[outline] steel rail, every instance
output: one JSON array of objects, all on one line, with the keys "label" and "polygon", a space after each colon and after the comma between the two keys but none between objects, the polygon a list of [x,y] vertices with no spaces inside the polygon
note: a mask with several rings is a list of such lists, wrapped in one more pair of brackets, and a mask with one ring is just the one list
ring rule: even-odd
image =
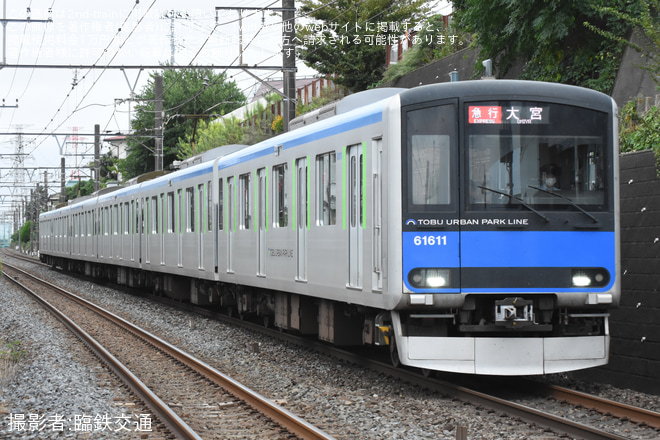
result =
[{"label": "steel rail", "polygon": [[[109,367],[117,376],[124,383],[145,403],[159,420],[179,439],[188,439],[203,440],[200,436],[193,430],[156,395],[116,358],[103,347],[91,336],[55,307],[19,281],[3,271],[2,273],[6,278],[29,294],[42,306],[60,321],[77,337],[95,353],[97,357]],[[27,275],[24,271],[4,263],[3,266]]]},{"label": "steel rail", "polygon": [[626,418],[634,422],[647,425],[656,429],[660,429],[660,413],[609,400],[577,391],[554,385],[534,382],[535,387],[542,387],[540,391],[544,396],[551,397],[559,401],[564,401],[575,405],[579,405],[585,408],[592,409],[604,414],[608,414],[618,418]]},{"label": "steel rail", "polygon": [[102,316],[148,342],[226,390],[293,434],[305,440],[335,440],[333,437],[271,401],[227,376],[200,360],[186,353],[158,337],[112,313],[49,282],[38,278],[20,269],[10,266],[12,268],[49,287],[56,290],[71,299],[91,309]]}]

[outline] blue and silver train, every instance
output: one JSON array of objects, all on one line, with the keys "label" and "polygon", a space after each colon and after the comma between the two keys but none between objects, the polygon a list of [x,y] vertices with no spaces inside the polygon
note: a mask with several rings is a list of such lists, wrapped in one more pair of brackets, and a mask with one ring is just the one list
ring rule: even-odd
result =
[{"label": "blue and silver train", "polygon": [[293,121],[298,128],[255,145],[221,147],[182,164],[180,170],[76,200],[40,216],[40,257],[46,263],[131,286],[147,288],[161,295],[238,314],[255,316],[266,324],[340,345],[381,344],[389,349],[393,362],[424,369],[488,375],[535,375],[593,367],[607,363],[609,348],[608,310],[618,305],[620,295],[617,112],[613,99],[595,91],[565,85],[521,81],[487,80],[437,84],[408,89],[381,89],[352,96]]}]

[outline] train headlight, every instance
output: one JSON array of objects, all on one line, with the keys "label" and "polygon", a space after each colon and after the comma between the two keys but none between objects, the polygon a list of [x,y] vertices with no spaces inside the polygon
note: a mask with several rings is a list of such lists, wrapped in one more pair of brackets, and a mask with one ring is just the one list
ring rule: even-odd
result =
[{"label": "train headlight", "polygon": [[416,288],[438,288],[448,286],[450,285],[450,272],[448,269],[430,268],[416,268],[409,272],[408,278],[410,285]]},{"label": "train headlight", "polygon": [[586,287],[590,285],[591,285],[592,280],[591,279],[588,275],[583,272],[576,272],[573,274],[572,281],[572,285],[575,287]]},{"label": "train headlight", "polygon": [[609,283],[610,277],[609,272],[603,268],[586,268],[582,269],[573,269],[571,275],[571,282],[573,287],[604,287]]}]

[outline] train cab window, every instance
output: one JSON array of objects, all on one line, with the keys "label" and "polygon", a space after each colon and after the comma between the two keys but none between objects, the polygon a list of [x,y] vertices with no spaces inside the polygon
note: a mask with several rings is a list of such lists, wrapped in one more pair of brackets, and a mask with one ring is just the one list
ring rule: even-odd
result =
[{"label": "train cab window", "polygon": [[407,175],[406,179],[409,208],[416,210],[423,210],[427,207],[447,206],[453,203],[452,192],[452,147],[456,141],[456,120],[455,105],[448,104],[411,110],[407,112],[405,121],[406,125],[405,134],[407,153],[405,158]]},{"label": "train cab window", "polygon": [[475,210],[481,207],[497,205],[502,208],[519,208],[522,203],[538,206],[543,209],[565,209],[575,205],[587,205],[593,210],[604,209],[606,204],[606,189],[607,183],[605,134],[608,129],[606,114],[589,109],[544,102],[506,101],[473,102],[466,105],[466,139],[468,150],[470,192],[467,200]]},{"label": "train cab window", "polygon": [[186,207],[186,214],[187,212],[186,221],[186,232],[195,232],[195,192],[193,187],[189,187],[191,188],[186,188],[186,201],[185,199]]},{"label": "train cab window", "polygon": [[240,229],[250,229],[251,218],[250,213],[250,174],[239,175],[239,223]]},{"label": "train cab window", "polygon": [[224,227],[224,191],[223,180],[221,177],[218,182],[218,194],[219,198],[218,205],[218,229],[223,231]]},{"label": "train cab window", "polygon": [[317,180],[316,184],[317,198],[317,223],[319,226],[336,225],[336,152],[329,153],[317,156],[316,161],[316,172]]},{"label": "train cab window", "polygon": [[286,184],[286,179],[288,171],[288,167],[287,164],[281,164],[273,167],[273,198],[274,196],[273,206],[276,214],[273,217],[275,227],[288,227],[288,194]]}]

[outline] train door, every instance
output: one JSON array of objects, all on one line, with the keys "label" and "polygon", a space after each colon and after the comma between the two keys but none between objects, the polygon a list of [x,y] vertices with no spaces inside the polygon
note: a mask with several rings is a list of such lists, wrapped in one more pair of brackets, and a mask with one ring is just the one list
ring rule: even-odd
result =
[{"label": "train door", "polygon": [[177,263],[178,267],[183,267],[183,241],[184,219],[184,211],[185,211],[183,203],[183,190],[178,188],[177,195],[178,216],[177,233]]},{"label": "train door", "polygon": [[223,210],[224,196],[224,191],[223,180],[221,177],[218,181],[218,203],[215,208],[214,213],[216,220],[214,230],[214,254],[215,272],[218,273],[219,267],[219,251],[220,231],[224,229],[224,214]]},{"label": "train door", "polygon": [[373,212],[372,241],[373,245],[372,260],[372,289],[378,291],[382,291],[382,283],[383,279],[382,268],[382,152],[382,138],[372,140],[373,174],[372,184],[373,186]]},{"label": "train door", "polygon": [[131,200],[130,205],[130,212],[129,216],[130,228],[129,232],[131,237],[131,262],[135,261],[135,234],[137,233],[136,226],[136,211],[135,204],[136,204],[135,200]]},{"label": "train door", "polygon": [[460,262],[459,237],[460,227],[458,195],[458,158],[457,101],[452,101],[424,104],[405,109],[402,128],[404,135],[401,158],[402,166],[402,254],[403,282],[406,289],[416,293],[424,293],[430,288],[441,288],[450,293],[460,292]]},{"label": "train door", "polygon": [[94,240],[95,246],[95,255],[97,259],[100,255],[100,246],[101,224],[101,212],[102,212],[101,208],[97,208],[99,209],[94,210],[95,214],[94,224],[95,232],[95,236]]},{"label": "train door", "polygon": [[362,274],[363,252],[362,246],[364,217],[363,216],[363,180],[364,176],[363,169],[363,150],[362,145],[359,144],[348,147],[347,157],[348,163],[348,217],[349,231],[348,286],[358,288],[362,287]]},{"label": "train door", "polygon": [[258,245],[258,266],[257,275],[262,276],[266,276],[266,244],[267,214],[267,182],[266,169],[262,167],[257,173],[258,196],[257,207],[258,211],[257,215],[258,223],[257,227],[258,231],[257,235]]},{"label": "train door", "polygon": [[233,265],[233,256],[234,244],[235,212],[236,208],[235,203],[235,182],[234,177],[228,177],[227,180],[228,206],[227,243],[227,272],[233,273],[234,270]]},{"label": "train door", "polygon": [[142,238],[144,230],[143,217],[144,216],[142,202],[142,198],[136,198],[136,214],[135,221],[136,219],[137,248],[138,252],[137,257],[138,263],[142,263]]},{"label": "train door", "polygon": [[148,196],[144,200],[143,208],[146,212],[145,218],[142,220],[146,223],[145,240],[146,245],[145,248],[145,261],[148,265],[150,263],[151,251],[151,236],[154,232],[153,218],[154,212],[155,198],[150,205]]},{"label": "train door", "polygon": [[296,279],[302,281],[307,281],[307,224],[308,220],[307,185],[308,173],[307,158],[301,158],[296,161],[296,199],[297,213],[296,217],[297,245],[297,268]]},{"label": "train door", "polygon": [[[204,213],[204,206],[206,198],[204,196],[204,184],[199,184],[197,189],[198,191],[197,197],[198,227],[197,239],[198,259],[198,269],[203,270],[204,268],[204,261],[203,257],[204,247],[203,248],[204,240],[204,232],[205,228]],[[191,221],[195,221],[195,219],[191,219]]]},{"label": "train door", "polygon": [[166,246],[165,236],[168,230],[167,221],[168,221],[167,212],[168,207],[166,203],[165,194],[161,192],[160,197],[160,215],[161,215],[159,223],[160,245],[161,254],[160,263],[161,265],[165,265],[165,244]]}]

